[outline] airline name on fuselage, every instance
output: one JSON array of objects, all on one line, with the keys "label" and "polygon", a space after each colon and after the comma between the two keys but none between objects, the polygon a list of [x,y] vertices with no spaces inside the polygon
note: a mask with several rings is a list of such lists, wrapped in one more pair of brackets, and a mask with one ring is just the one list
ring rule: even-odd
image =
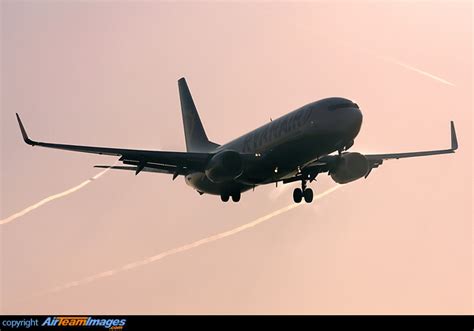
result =
[{"label": "airline name on fuselage", "polygon": [[258,130],[254,133],[246,135],[244,139],[243,152],[248,153],[255,152],[273,140],[279,138],[283,135],[290,133],[302,127],[310,118],[312,110],[310,106],[289,115],[274,121],[273,121],[265,127]]}]

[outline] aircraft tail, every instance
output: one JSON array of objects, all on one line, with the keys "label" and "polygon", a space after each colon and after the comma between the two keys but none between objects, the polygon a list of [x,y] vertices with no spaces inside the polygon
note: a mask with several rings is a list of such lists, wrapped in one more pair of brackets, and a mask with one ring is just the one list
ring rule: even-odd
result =
[{"label": "aircraft tail", "polygon": [[185,137],[187,152],[208,152],[220,146],[219,145],[209,141],[206,134],[196,108],[185,79],[184,77],[178,80],[179,91],[181,106]]}]

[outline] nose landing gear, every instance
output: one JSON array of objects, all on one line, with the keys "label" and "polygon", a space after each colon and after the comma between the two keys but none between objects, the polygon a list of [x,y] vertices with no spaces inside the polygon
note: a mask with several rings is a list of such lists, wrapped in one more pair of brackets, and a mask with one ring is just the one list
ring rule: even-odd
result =
[{"label": "nose landing gear", "polygon": [[306,180],[302,180],[302,188],[296,188],[293,192],[293,199],[295,203],[300,203],[304,197],[305,202],[310,204],[313,200],[313,191],[311,188],[307,188],[306,185],[307,185],[307,181]]}]

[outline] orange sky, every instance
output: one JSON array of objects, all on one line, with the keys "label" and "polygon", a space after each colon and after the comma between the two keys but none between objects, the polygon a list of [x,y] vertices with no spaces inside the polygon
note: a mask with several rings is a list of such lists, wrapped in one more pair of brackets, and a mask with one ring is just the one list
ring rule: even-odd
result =
[{"label": "orange sky", "polygon": [[[472,314],[472,108],[472,2],[265,3],[224,3],[36,2],[1,1],[1,220],[47,197],[72,188],[98,173],[95,164],[112,164],[116,158],[27,147],[21,140],[14,113],[19,112],[32,138],[56,142],[150,149],[185,150],[176,80],[185,75],[210,140],[222,143],[309,102],[331,96],[343,96],[358,102],[364,115],[364,124],[352,150],[379,153],[444,148],[449,146],[449,120],[455,120],[460,148],[457,154],[386,162],[367,178],[348,184],[311,205],[290,210],[248,230],[112,276],[40,296],[32,295],[126,265],[246,224],[292,203],[291,190],[266,186],[244,194],[240,203],[223,204],[217,196],[199,196],[182,181],[159,174],[110,172],[64,198],[54,200],[9,223],[0,225],[2,313],[118,313],[149,314],[254,313],[325,314],[349,313],[402,314]],[[329,177],[322,175],[312,186],[316,194],[335,186]]]}]

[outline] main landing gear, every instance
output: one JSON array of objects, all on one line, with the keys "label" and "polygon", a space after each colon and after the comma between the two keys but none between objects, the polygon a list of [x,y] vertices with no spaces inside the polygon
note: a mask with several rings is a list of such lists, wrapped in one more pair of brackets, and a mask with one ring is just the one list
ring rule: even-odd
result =
[{"label": "main landing gear", "polygon": [[237,202],[239,202],[241,197],[241,192],[235,192],[231,194],[221,194],[221,199],[224,203],[225,202],[229,201],[229,198],[232,197],[232,201]]},{"label": "main landing gear", "polygon": [[302,188],[296,188],[293,192],[293,198],[295,203],[300,203],[304,197],[305,202],[310,204],[313,200],[313,192],[311,188],[307,188],[306,185],[306,180],[302,180]]}]

